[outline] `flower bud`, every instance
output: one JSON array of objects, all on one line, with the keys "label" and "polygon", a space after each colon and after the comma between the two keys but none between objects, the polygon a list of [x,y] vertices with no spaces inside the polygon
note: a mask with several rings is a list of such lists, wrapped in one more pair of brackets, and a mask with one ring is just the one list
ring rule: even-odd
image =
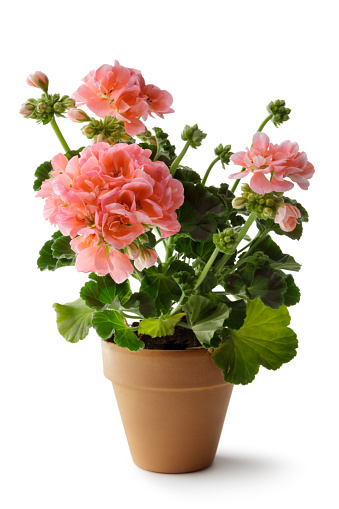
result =
[{"label": "flower bud", "polygon": [[53,106],[53,108],[55,112],[55,113],[60,114],[64,113],[66,109],[65,108],[61,102],[56,102]]},{"label": "flower bud", "polygon": [[281,123],[282,123],[288,120],[289,120],[289,114],[291,113],[291,109],[285,107],[285,101],[283,100],[275,100],[277,101],[272,101],[268,104],[267,109],[272,115],[272,121],[277,128]]},{"label": "flower bud", "polygon": [[39,71],[36,71],[35,73],[28,76],[27,80],[27,84],[34,87],[39,88],[45,92],[46,93],[48,92],[48,88],[49,82],[48,77],[43,73]]},{"label": "flower bud", "polygon": [[127,246],[126,245],[125,251],[128,258],[134,260],[139,257],[141,253],[139,248],[136,243],[135,244],[134,242]]},{"label": "flower bud", "polygon": [[23,103],[19,111],[20,114],[26,117],[29,117],[33,112],[35,108],[35,105],[28,101],[24,103]]},{"label": "flower bud", "polygon": [[61,101],[63,106],[67,109],[74,108],[75,108],[75,100],[68,96],[65,96]]},{"label": "flower bud", "polygon": [[183,141],[190,141],[190,144],[192,148],[196,148],[201,145],[202,140],[208,135],[204,133],[199,129],[197,124],[196,124],[191,127],[187,125],[185,127],[181,136],[181,137]]},{"label": "flower bud", "polygon": [[95,132],[94,128],[90,125],[86,125],[81,129],[83,134],[88,138],[90,139],[94,137],[92,136],[95,136]]},{"label": "flower bud", "polygon": [[38,100],[36,107],[36,111],[41,114],[45,112],[47,108],[47,105],[45,101],[43,100]]},{"label": "flower bud", "polygon": [[90,117],[82,110],[75,108],[71,107],[67,112],[70,119],[74,122],[82,122],[89,121],[90,119]]},{"label": "flower bud", "polygon": [[230,152],[231,146],[232,145],[226,145],[223,147],[222,143],[216,147],[214,151],[215,153],[219,158],[222,164],[223,168],[225,168],[225,164],[229,165],[231,155],[234,153]]},{"label": "flower bud", "polygon": [[232,200],[232,207],[235,209],[240,209],[244,206],[246,202],[246,198],[244,197],[237,197]]}]

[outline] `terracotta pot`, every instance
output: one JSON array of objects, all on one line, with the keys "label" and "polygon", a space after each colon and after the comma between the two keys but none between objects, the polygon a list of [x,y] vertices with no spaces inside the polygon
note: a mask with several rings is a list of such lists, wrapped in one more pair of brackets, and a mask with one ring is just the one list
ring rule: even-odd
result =
[{"label": "terracotta pot", "polygon": [[179,473],[195,471],[208,467],[214,460],[233,387],[231,384],[224,382],[222,372],[214,364],[208,351],[204,349],[178,350],[141,350],[134,352],[102,340],[104,375],[112,382],[132,457],[135,464],[146,470],[165,473]]}]

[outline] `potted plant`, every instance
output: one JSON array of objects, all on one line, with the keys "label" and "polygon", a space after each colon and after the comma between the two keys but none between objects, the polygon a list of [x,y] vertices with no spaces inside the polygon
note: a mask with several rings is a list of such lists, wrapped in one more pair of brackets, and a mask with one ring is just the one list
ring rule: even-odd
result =
[{"label": "potted plant", "polygon": [[[230,145],[217,145],[213,159],[203,176],[181,163],[186,152],[199,147],[206,136],[196,125],[185,127],[182,133],[183,146],[177,151],[161,128],[147,129],[144,123],[149,115],[163,116],[172,112],[172,95],[153,85],[147,85],[140,71],[114,63],[90,72],[72,97],[49,93],[48,77],[38,71],[27,78],[28,84],[43,90],[40,99],[28,99],[19,110],[23,116],[52,126],[64,150],[38,167],[35,173],[34,191],[45,200],[44,216],[57,229],[41,249],[37,264],[41,271],[72,265],[79,271],[89,273],[89,278],[74,301],[66,304],[54,304],[59,332],[68,342],[75,343],[85,338],[92,326],[101,338],[105,376],[112,381],[133,459],[142,468],[159,472],[186,472],[204,468],[213,461],[234,384],[247,384],[253,381],[260,367],[276,370],[296,355],[297,335],[289,328],[290,318],[287,308],[299,302],[300,293],[290,272],[300,270],[300,264],[281,250],[276,241],[282,235],[299,240],[308,215],[304,208],[286,194],[296,185],[306,190],[315,169],[296,143],[285,141],[273,144],[262,130],[271,120],[276,127],[289,119],[290,110],[281,99],[268,104],[268,114],[254,135],[251,148],[233,153]],[[83,124],[82,132],[91,141],[75,151],[67,144],[55,119],[66,114],[72,121]],[[231,162],[238,167],[228,175],[233,185],[212,186],[208,181],[211,171],[219,165],[225,169]],[[81,108],[83,104],[99,118],[91,117]],[[130,278],[138,283],[137,292],[131,289]],[[162,244],[165,254],[162,258],[157,252]]]}]

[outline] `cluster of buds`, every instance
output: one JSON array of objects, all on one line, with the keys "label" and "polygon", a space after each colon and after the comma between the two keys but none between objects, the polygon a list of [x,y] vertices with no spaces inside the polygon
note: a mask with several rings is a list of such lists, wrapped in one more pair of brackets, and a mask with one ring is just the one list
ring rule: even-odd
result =
[{"label": "cluster of buds", "polygon": [[192,148],[196,148],[200,146],[203,139],[208,135],[204,133],[199,129],[197,124],[196,124],[192,126],[190,126],[186,125],[181,136],[182,140],[185,141],[189,141]]},{"label": "cluster of buds", "polygon": [[26,118],[36,119],[38,123],[48,124],[52,120],[54,116],[63,117],[65,112],[69,109],[75,107],[75,101],[67,95],[60,97],[59,93],[52,95],[48,93],[49,79],[44,73],[38,71],[27,78],[27,83],[31,86],[41,89],[43,91],[42,96],[38,99],[30,98],[20,107],[20,113]]},{"label": "cluster of buds", "polygon": [[256,212],[259,219],[274,219],[277,213],[279,207],[283,205],[282,193],[273,192],[262,195],[254,192],[247,183],[241,186],[242,196],[233,199],[232,204],[233,208],[238,209],[246,207],[249,212]]},{"label": "cluster of buds", "polygon": [[93,139],[95,142],[104,141],[112,145],[121,142],[128,142],[131,140],[131,136],[126,133],[124,126],[124,122],[119,120],[115,117],[109,116],[105,116],[103,120],[99,120],[89,117],[84,111],[74,108],[72,108],[68,113],[69,117],[75,122],[87,122],[87,125],[82,127],[82,133],[89,139]]},{"label": "cluster of buds", "polygon": [[216,156],[218,156],[222,164],[222,167],[225,168],[225,164],[228,165],[230,161],[230,157],[234,154],[230,151],[231,149],[231,145],[227,145],[223,146],[224,145],[220,144],[214,150]]},{"label": "cluster of buds", "polygon": [[70,108],[74,107],[75,103],[73,99],[65,94],[61,99],[59,94],[55,94],[51,95],[46,93],[43,93],[40,99],[29,99],[21,106],[20,113],[26,118],[36,119],[38,123],[48,124],[52,120],[53,116],[63,117],[65,112]]},{"label": "cluster of buds", "polygon": [[216,246],[221,252],[226,253],[233,253],[237,247],[238,231],[234,228],[228,228],[221,232],[213,235],[213,241]]},{"label": "cluster of buds", "polygon": [[291,109],[285,107],[285,101],[283,100],[275,100],[277,101],[272,101],[267,105],[267,109],[269,113],[273,114],[272,121],[276,127],[277,127],[284,122],[288,120],[289,120],[289,115],[291,111]]}]

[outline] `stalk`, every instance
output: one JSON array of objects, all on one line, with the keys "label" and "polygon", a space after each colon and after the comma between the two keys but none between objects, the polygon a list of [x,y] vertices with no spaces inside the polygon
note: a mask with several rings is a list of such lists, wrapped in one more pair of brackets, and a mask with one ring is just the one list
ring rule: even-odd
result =
[{"label": "stalk", "polygon": [[70,151],[70,147],[68,145],[59,128],[54,117],[53,117],[50,123],[63,148],[66,151],[64,152],[68,152]]},{"label": "stalk", "polygon": [[212,162],[206,171],[206,172],[202,180],[202,185],[206,185],[205,184],[210,173],[213,167],[220,158],[218,155]]}]

